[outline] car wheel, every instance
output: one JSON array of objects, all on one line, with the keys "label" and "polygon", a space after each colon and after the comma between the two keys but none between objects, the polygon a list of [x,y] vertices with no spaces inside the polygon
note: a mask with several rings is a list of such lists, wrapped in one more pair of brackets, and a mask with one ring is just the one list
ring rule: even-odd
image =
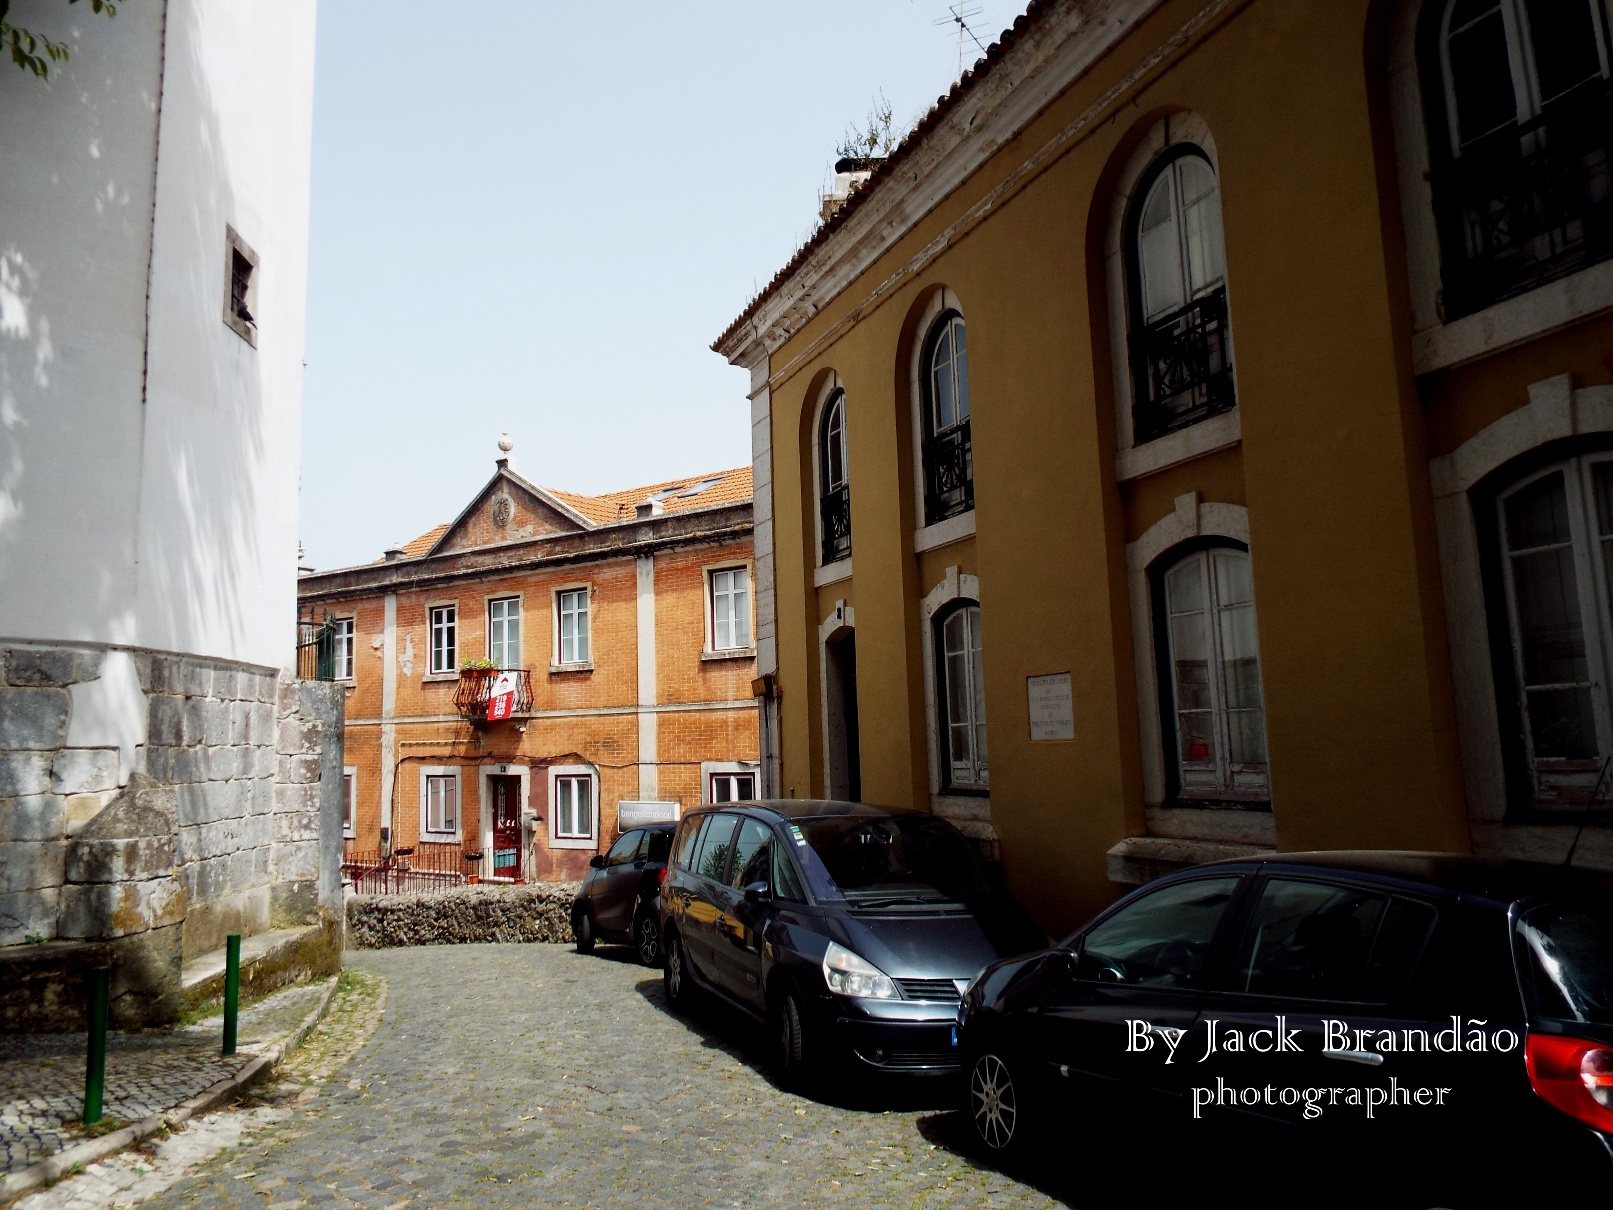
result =
[{"label": "car wheel", "polygon": [[659,923],[651,912],[642,912],[635,923],[634,930],[634,940],[639,961],[646,967],[658,967],[662,960]]},{"label": "car wheel", "polygon": [[686,953],[680,938],[674,933],[665,939],[665,963],[663,973],[663,983],[668,1003],[675,1009],[682,1011],[688,1009],[695,990],[689,979]]},{"label": "car wheel", "polygon": [[999,1055],[989,1051],[976,1057],[970,1069],[968,1088],[969,1115],[977,1138],[993,1153],[1004,1154],[1018,1149],[1027,1134],[1024,1091],[1016,1082],[1009,1064]]},{"label": "car wheel", "polygon": [[807,1020],[798,995],[793,989],[786,989],[779,998],[775,1012],[775,1057],[780,1081],[790,1088],[800,1088],[806,1083],[809,1064],[813,1057],[809,1040]]},{"label": "car wheel", "polygon": [[572,925],[577,952],[585,954],[593,952],[595,942],[595,937],[591,919],[585,908],[575,908],[572,917]]}]

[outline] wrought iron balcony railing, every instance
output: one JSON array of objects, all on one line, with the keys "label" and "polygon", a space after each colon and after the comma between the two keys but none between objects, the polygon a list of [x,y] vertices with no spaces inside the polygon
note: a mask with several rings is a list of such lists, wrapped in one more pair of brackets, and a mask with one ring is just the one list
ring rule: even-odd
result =
[{"label": "wrought iron balcony railing", "polygon": [[1230,409],[1235,403],[1225,288],[1220,288],[1145,326],[1134,334],[1132,346],[1136,400],[1134,407],[1134,438],[1138,445]]},{"label": "wrought iron balcony railing", "polygon": [[335,681],[335,622],[328,615],[322,623],[308,619],[299,619],[298,626],[297,661],[297,676],[302,680]]},{"label": "wrought iron balcony railing", "polygon": [[966,420],[929,438],[924,442],[922,451],[925,492],[925,524],[932,524],[973,509],[972,451],[970,421]]},{"label": "wrought iron balcony railing", "polygon": [[822,534],[822,562],[827,565],[849,557],[851,553],[851,519],[849,499],[849,486],[844,485],[825,494],[820,501],[820,511]]},{"label": "wrought iron balcony railing", "polygon": [[515,699],[511,713],[518,715],[530,712],[533,702],[530,675],[527,669],[463,669],[461,673],[454,700],[456,709],[465,720],[480,725],[485,724],[494,685],[503,671],[513,673],[516,680]]},{"label": "wrought iron balcony railing", "polygon": [[1436,167],[1429,175],[1441,231],[1444,318],[1451,320],[1613,256],[1613,87],[1597,79],[1550,103],[1543,114],[1528,123],[1510,124],[1465,148],[1462,155]]}]

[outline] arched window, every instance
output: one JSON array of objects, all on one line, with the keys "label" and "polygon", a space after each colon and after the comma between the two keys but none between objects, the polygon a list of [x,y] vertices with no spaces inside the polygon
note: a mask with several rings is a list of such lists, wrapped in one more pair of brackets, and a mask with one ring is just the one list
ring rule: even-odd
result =
[{"label": "arched window", "polygon": [[1431,177],[1441,230],[1445,319],[1452,319],[1613,254],[1613,185],[1609,173],[1610,136],[1613,132],[1607,11],[1602,0],[1432,0],[1424,24],[1424,90],[1435,163]]},{"label": "arched window", "polygon": [[1165,568],[1159,582],[1163,604],[1160,665],[1169,675],[1169,734],[1174,733],[1176,787],[1178,799],[1266,799],[1269,795],[1268,761],[1250,561],[1247,552],[1227,545],[1187,553]]},{"label": "arched window", "polygon": [[1130,225],[1131,351],[1134,386],[1134,440],[1138,445],[1232,408],[1235,403],[1218,183],[1209,159],[1193,144],[1178,144],[1165,153],[1143,179]]},{"label": "arched window", "polygon": [[851,556],[851,519],[849,499],[848,455],[844,391],[836,388],[824,409],[819,432],[819,460],[821,539],[821,561],[825,566]]},{"label": "arched window", "polygon": [[1613,681],[1613,549],[1613,454],[1603,453],[1571,459],[1535,472],[1499,494],[1496,517],[1516,701],[1512,731],[1520,729],[1535,801],[1543,804],[1584,802],[1594,792],[1604,758],[1613,750],[1613,714],[1608,687]]},{"label": "arched window", "polygon": [[937,700],[939,743],[945,789],[984,789],[989,785],[987,750],[980,610],[978,604],[963,601],[936,619],[935,646],[939,689]]},{"label": "arched window", "polygon": [[926,526],[973,509],[972,457],[966,331],[962,315],[950,310],[938,319],[927,335],[923,365],[923,428],[924,519]]}]

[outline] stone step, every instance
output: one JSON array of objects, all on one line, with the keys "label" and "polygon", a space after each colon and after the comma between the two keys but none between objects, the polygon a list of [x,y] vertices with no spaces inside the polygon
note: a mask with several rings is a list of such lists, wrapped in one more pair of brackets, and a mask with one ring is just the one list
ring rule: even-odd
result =
[{"label": "stone step", "polygon": [[[330,951],[334,945],[339,952],[340,941],[325,925],[312,925],[275,929],[243,938],[241,949],[241,983],[243,996],[260,996],[276,988],[322,976],[339,967],[339,961],[332,963]],[[222,947],[184,962],[181,971],[182,994],[187,1009],[193,1009],[221,996],[224,988],[226,950]]]}]

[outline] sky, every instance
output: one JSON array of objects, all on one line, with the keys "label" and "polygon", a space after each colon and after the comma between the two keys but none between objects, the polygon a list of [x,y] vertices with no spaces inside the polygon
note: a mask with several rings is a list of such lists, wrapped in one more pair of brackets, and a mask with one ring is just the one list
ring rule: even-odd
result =
[{"label": "sky", "polygon": [[[750,462],[746,371],[731,367],[708,347],[812,231],[841,137],[884,94],[900,127],[919,118],[958,75],[958,37],[945,0],[698,0],[676,3],[527,0],[325,0],[320,4],[315,94],[301,529],[308,564],[323,569],[372,561],[388,546],[455,518],[492,474],[501,432],[514,439],[514,468],[540,485],[596,494]],[[968,0],[969,28],[988,46],[1023,8],[1025,0]],[[966,65],[981,53],[967,40]]]}]

